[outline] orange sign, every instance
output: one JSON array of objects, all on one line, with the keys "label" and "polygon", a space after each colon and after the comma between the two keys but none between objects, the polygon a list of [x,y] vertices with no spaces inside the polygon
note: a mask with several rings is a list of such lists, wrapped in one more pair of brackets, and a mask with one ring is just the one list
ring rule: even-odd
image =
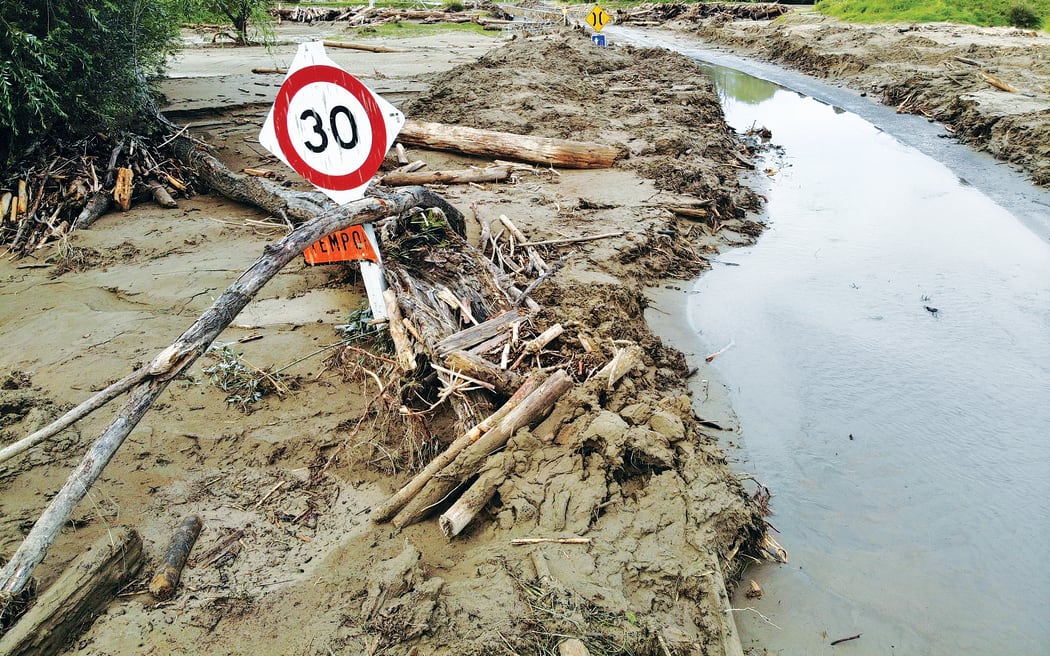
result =
[{"label": "orange sign", "polygon": [[321,239],[313,244],[304,251],[304,256],[307,264],[312,265],[348,261],[365,260],[373,262],[379,262],[379,258],[363,227],[359,225],[337,231]]}]

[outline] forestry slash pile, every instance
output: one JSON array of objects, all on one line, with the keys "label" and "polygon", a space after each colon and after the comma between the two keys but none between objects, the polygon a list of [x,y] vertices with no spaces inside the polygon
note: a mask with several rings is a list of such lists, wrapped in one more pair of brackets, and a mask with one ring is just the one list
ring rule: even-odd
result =
[{"label": "forestry slash pile", "polygon": [[[32,432],[35,445],[124,391],[130,396],[39,519],[5,523],[2,546],[11,559],[0,578],[6,628],[0,653],[58,653],[87,617],[110,608],[73,652],[241,653],[263,649],[299,653],[460,653],[723,654],[736,638],[725,586],[748,559],[785,557],[766,532],[764,496],[747,494],[712,436],[720,427],[695,415],[683,382],[689,374],[682,355],[662,345],[644,324],[642,286],[663,275],[694,275],[718,248],[752,239],[762,228],[743,215],[759,201],[735,177],[750,166],[750,147],[725,126],[710,84],[689,60],[660,51],[596,49],[574,32],[540,40],[518,40],[431,80],[431,89],[405,109],[411,120],[379,188],[364,200],[336,208],[312,192],[291,190],[273,180],[230,172],[199,144],[181,135],[170,140],[172,169],[143,160],[138,174],[190,179],[294,224],[170,346],[50,425],[5,410],[4,461],[24,455],[14,431]],[[84,539],[60,531],[130,432],[169,383],[205,377],[194,364],[266,283],[322,234],[373,220],[381,239],[387,282],[385,327],[359,314],[341,328],[345,339],[328,352],[324,366],[360,397],[346,408],[318,408],[319,414],[346,413],[335,428],[335,443],[259,408],[242,420],[270,416],[284,436],[265,458],[223,440],[161,486],[135,472],[134,460],[147,446],[132,441],[111,467],[134,489],[119,493],[125,530],[95,530],[100,542],[62,576],[41,566],[47,588],[32,602],[32,572],[55,540],[69,552]],[[492,143],[503,144],[494,166],[435,172],[417,171],[404,146],[493,154]],[[5,496],[23,475],[54,483],[53,464],[75,464],[84,449],[73,440],[0,474]],[[57,198],[86,171],[103,185],[128,150],[113,148],[106,166],[61,161],[49,174]],[[301,397],[320,377],[299,380],[295,391],[273,372],[223,361],[226,373]],[[24,371],[8,373],[0,404],[44,394]],[[565,199],[559,190],[604,179],[609,193]],[[175,390],[163,418],[193,413]],[[516,145],[539,140],[545,145],[540,156]],[[586,134],[590,143],[565,141]]]}]

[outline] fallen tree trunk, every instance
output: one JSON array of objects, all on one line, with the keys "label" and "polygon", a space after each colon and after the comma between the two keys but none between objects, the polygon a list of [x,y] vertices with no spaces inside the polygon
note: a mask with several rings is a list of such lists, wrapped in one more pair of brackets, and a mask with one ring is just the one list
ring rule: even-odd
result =
[{"label": "fallen tree trunk", "polygon": [[60,653],[112,600],[120,589],[136,575],[143,563],[143,551],[141,538],[133,529],[121,527],[107,532],[79,558],[39,597],[31,608],[0,639],[0,656],[47,656]]},{"label": "fallen tree trunk", "polygon": [[573,386],[573,380],[562,370],[557,370],[532,393],[506,415],[500,423],[469,446],[447,466],[440,470],[405,506],[391,521],[396,527],[401,528],[424,519],[436,505],[446,498],[452,491],[470,477],[477,473],[488,455],[505,445],[510,436],[520,428],[536,422],[548,412],[559,398]]},{"label": "fallen tree trunk", "polygon": [[386,521],[405,506],[430,480],[436,473],[448,465],[465,449],[476,441],[479,437],[499,424],[506,416],[539,387],[540,382],[538,378],[529,378],[501,408],[451,443],[446,449],[423,468],[416,476],[385,502],[374,508],[371,514],[372,520],[376,522]]},{"label": "fallen tree trunk", "polygon": [[438,207],[462,220],[462,215],[444,200],[421,186],[379,198],[367,198],[335,208],[301,225],[280,240],[266,247],[261,257],[232,284],[175,343],[163,350],[148,367],[148,375],[134,390],[111,424],[104,430],[34,525],[14,555],[0,573],[0,613],[27,584],[35,567],[44,557],[74,509],[100,475],[124,440],[170,381],[196,361],[264,285],[309,245],[331,232],[402,213],[415,206]]},{"label": "fallen tree trunk", "polygon": [[523,135],[444,124],[407,120],[398,137],[401,142],[408,145],[469,154],[511,159],[550,166],[580,169],[610,168],[621,155],[620,149],[611,145]]},{"label": "fallen tree trunk", "polygon": [[227,168],[222,162],[199,146],[196,142],[184,137],[179,137],[172,144],[173,151],[182,162],[193,169],[197,176],[216,191],[233,200],[261,208],[273,215],[294,222],[308,221],[334,206],[333,202],[319,192],[292,191],[270,180],[236,173]]}]

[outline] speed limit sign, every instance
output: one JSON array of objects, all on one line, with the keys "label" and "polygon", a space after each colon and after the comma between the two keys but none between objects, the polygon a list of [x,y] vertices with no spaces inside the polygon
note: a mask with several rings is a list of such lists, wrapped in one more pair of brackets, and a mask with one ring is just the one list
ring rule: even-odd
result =
[{"label": "speed limit sign", "polygon": [[260,144],[339,204],[362,198],[369,183],[378,170],[386,154],[404,123],[404,115],[398,110],[328,58],[320,41],[301,45],[259,135]]},{"label": "speed limit sign", "polygon": [[[341,204],[361,199],[405,121],[402,113],[328,58],[322,42],[301,44],[260,132],[259,140],[262,145],[333,200]],[[371,224],[335,232],[310,246],[304,254],[309,265],[358,259],[374,318],[387,319],[383,295],[385,286],[378,246]]]}]

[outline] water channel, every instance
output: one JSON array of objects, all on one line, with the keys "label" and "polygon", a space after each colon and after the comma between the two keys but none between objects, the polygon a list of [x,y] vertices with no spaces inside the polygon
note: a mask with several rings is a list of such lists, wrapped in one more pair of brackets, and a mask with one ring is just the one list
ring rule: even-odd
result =
[{"label": "water channel", "polygon": [[[740,132],[757,125],[771,129],[776,149],[760,167],[771,169],[765,188],[768,230],[755,245],[724,253],[688,294],[686,350],[701,354],[735,343],[714,362],[744,434],[738,468],[754,474],[775,493],[772,520],[791,555],[790,565],[758,567],[747,573],[767,591],[762,599],[736,599],[736,617],[744,645],[786,654],[1050,654],[1050,565],[1045,550],[1050,538],[1050,196],[1004,166],[944,139],[942,127],[900,116],[861,97],[753,63],[732,61],[728,64],[806,88],[802,94],[730,68],[711,67],[729,123]],[[659,43],[703,60],[725,63],[726,57],[674,43]],[[860,633],[861,639],[832,648],[829,641]]]}]

